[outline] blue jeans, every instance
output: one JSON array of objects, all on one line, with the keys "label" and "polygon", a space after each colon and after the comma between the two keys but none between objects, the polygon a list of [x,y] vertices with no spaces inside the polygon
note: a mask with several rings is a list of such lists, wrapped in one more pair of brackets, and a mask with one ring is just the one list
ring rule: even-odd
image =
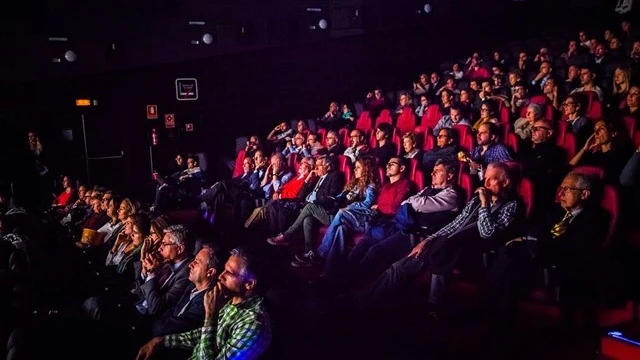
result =
[{"label": "blue jeans", "polygon": [[317,248],[317,253],[325,259],[324,270],[324,274],[331,274],[335,272],[339,266],[344,265],[346,253],[346,238],[349,231],[360,232],[365,232],[365,224],[367,217],[362,214],[357,214],[347,209],[341,209],[337,213],[324,236],[321,245]]}]

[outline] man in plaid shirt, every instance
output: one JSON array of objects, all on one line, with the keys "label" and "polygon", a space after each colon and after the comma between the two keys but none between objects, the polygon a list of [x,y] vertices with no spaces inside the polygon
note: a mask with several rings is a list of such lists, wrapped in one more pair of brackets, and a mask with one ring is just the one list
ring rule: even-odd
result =
[{"label": "man in plaid shirt", "polygon": [[423,240],[404,258],[396,262],[372,284],[357,294],[356,300],[357,304],[364,308],[373,308],[389,300],[389,295],[397,295],[401,293],[401,289],[412,281],[417,275],[426,270],[432,273],[431,292],[429,302],[433,305],[439,305],[444,288],[445,276],[449,275],[459,256],[462,248],[473,244],[492,239],[500,235],[515,222],[519,209],[518,201],[509,197],[509,190],[511,182],[507,165],[500,163],[492,163],[487,166],[483,185],[476,190],[476,195],[467,204],[461,213],[450,223],[432,235]]},{"label": "man in plaid shirt", "polygon": [[162,347],[171,348],[194,349],[189,360],[237,359],[235,360],[258,359],[267,349],[271,341],[271,331],[269,318],[263,306],[263,298],[259,295],[262,287],[260,267],[259,262],[254,254],[243,249],[234,249],[220,277],[217,286],[207,292],[204,299],[205,311],[205,320],[202,328],[179,334],[156,337],[140,349],[137,360],[148,359]]}]

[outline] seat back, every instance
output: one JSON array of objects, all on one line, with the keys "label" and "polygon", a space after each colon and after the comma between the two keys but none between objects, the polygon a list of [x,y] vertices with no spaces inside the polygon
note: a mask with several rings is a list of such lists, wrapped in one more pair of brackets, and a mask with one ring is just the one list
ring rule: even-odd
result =
[{"label": "seat back", "polygon": [[348,157],[344,155],[338,155],[337,158],[337,166],[340,171],[344,172],[351,169],[351,159]]},{"label": "seat back", "polygon": [[[349,147],[350,145],[349,140],[349,135],[350,133],[348,129],[344,128],[343,128],[339,130],[338,138],[341,139],[342,142],[345,147]],[[365,133],[367,132],[365,131],[364,131]]]},{"label": "seat back", "polygon": [[460,147],[463,151],[467,152],[471,152],[474,146],[474,138],[472,135],[468,134],[463,138],[461,138],[460,143]]},{"label": "seat back", "polygon": [[385,109],[381,111],[380,114],[376,120],[375,125],[375,127],[382,123],[389,123],[391,124],[393,120],[390,112],[388,109]]},{"label": "seat back", "polygon": [[514,133],[508,133],[506,138],[505,140],[505,144],[514,154],[518,154],[520,141],[518,136]]},{"label": "seat back", "polygon": [[321,143],[323,147],[326,147],[326,135],[327,131],[324,129],[318,129],[317,132],[317,134],[320,139]]},{"label": "seat back", "polygon": [[630,137],[633,138],[634,135],[636,131],[636,123],[637,125],[636,119],[630,116],[627,116],[623,118],[623,119],[626,129]]},{"label": "seat back", "polygon": [[569,161],[575,156],[576,150],[576,142],[575,135],[571,132],[566,132],[564,136],[564,140],[560,143],[558,145],[564,149],[566,153],[567,157],[567,161]]},{"label": "seat back", "polygon": [[405,107],[402,112],[397,119],[396,126],[399,130],[402,135],[413,130],[416,126],[416,118],[412,108],[408,107]]},{"label": "seat back", "polygon": [[419,191],[425,187],[426,185],[426,181],[424,173],[421,169],[417,168],[412,177],[411,178],[414,183],[415,183],[416,187]]},{"label": "seat back", "polygon": [[466,172],[461,172],[463,173],[460,173],[459,181],[459,185],[464,191],[466,196],[466,200],[467,202],[472,198],[474,190],[473,187],[473,181],[470,174]]},{"label": "seat back", "polygon": [[467,134],[471,134],[472,133],[471,128],[470,126],[464,125],[454,125],[453,128],[457,133],[458,140],[459,139],[463,139]]},{"label": "seat back", "polygon": [[413,179],[417,170],[419,170],[421,163],[422,159],[421,159],[411,158],[413,159],[409,159],[409,165],[407,170],[408,178]]},{"label": "seat back", "polygon": [[605,175],[605,170],[602,168],[594,166],[589,166],[583,165],[585,166],[578,166],[573,169],[574,172],[576,172],[587,175],[587,176],[596,178],[600,180],[601,181],[604,179]]},{"label": "seat back", "polygon": [[442,116],[438,105],[433,104],[428,106],[426,111],[422,118],[421,122],[421,126],[435,127]]},{"label": "seat back", "polygon": [[524,176],[520,181],[518,188],[518,194],[523,202],[525,210],[524,216],[529,219],[533,212],[535,206],[534,199],[535,198],[533,182],[529,179]]},{"label": "seat back", "polygon": [[612,243],[615,237],[619,220],[620,202],[619,195],[617,189],[612,185],[605,185],[602,196],[601,204],[600,204],[603,209],[608,212],[610,216],[610,220],[608,229],[607,236],[603,245],[605,247],[609,247]]},{"label": "seat back", "polygon": [[370,130],[372,127],[372,120],[368,111],[363,111],[358,118],[356,122],[356,128],[363,130]]},{"label": "seat back", "polygon": [[245,153],[246,153],[244,149],[241,149],[238,153],[236,159],[233,171],[233,173],[232,177],[236,177],[242,175],[243,173],[243,162],[245,158]]}]

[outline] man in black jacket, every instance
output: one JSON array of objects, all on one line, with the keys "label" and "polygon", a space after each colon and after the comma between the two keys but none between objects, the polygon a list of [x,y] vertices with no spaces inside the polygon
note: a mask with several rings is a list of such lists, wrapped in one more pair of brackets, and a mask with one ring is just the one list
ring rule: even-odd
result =
[{"label": "man in black jacket", "polygon": [[487,275],[486,282],[491,293],[500,298],[488,302],[498,307],[501,314],[506,320],[514,313],[518,295],[526,285],[528,276],[533,273],[537,265],[548,267],[555,265],[558,271],[556,278],[561,290],[559,299],[562,319],[567,320],[572,310],[579,306],[585,309],[587,325],[594,325],[596,284],[598,256],[601,244],[605,240],[609,222],[609,215],[590,199],[593,188],[591,180],[585,175],[573,172],[565,177],[560,187],[560,204],[549,211],[547,219],[530,229],[525,236],[519,237],[507,242],[505,246],[499,250],[496,260]]},{"label": "man in black jacket", "polygon": [[294,223],[285,231],[275,237],[267,239],[269,244],[279,246],[284,245],[288,245],[291,237],[294,233],[302,229],[304,233],[305,243],[305,249],[307,252],[315,248],[313,243],[315,226],[318,222],[324,225],[328,225],[331,220],[329,215],[335,211],[335,198],[343,189],[345,181],[342,172],[338,171],[335,157],[331,156],[326,156],[318,159],[316,163],[316,175],[320,177],[314,186],[306,181],[298,195],[299,200],[304,200],[305,204]]},{"label": "man in black jacket", "polygon": [[207,289],[211,289],[215,284],[225,262],[221,257],[220,252],[208,245],[204,245],[195,258],[189,265],[189,280],[191,283],[187,288],[178,302],[175,307],[166,311],[162,316],[155,321],[152,326],[152,335],[153,337],[176,333],[180,333],[195,329],[201,326],[204,319],[205,311],[203,303],[204,295]]}]

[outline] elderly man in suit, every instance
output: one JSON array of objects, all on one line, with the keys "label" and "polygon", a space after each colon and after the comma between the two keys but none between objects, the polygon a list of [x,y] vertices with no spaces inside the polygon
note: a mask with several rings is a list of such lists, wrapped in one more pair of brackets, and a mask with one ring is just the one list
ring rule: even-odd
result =
[{"label": "elderly man in suit", "polygon": [[223,269],[224,262],[219,251],[206,243],[189,265],[189,281],[191,282],[185,290],[180,300],[173,309],[168,309],[165,313],[152,324],[152,336],[156,337],[173,333],[179,333],[195,329],[199,327],[204,319],[205,313],[203,302],[205,291],[215,286],[217,279]]},{"label": "elderly man in suit", "polygon": [[191,262],[192,246],[187,242],[186,229],[183,225],[174,225],[165,229],[163,237],[157,254],[148,253],[143,255],[141,269],[137,272],[137,288],[140,299],[135,308],[143,315],[159,315],[176,304],[189,284],[189,263]]},{"label": "elderly man in suit", "polygon": [[559,188],[560,200],[559,204],[549,211],[547,219],[530,229],[525,235],[511,240],[499,251],[496,260],[486,277],[489,293],[499,297],[499,301],[489,301],[495,306],[499,306],[500,313],[508,319],[515,309],[518,294],[527,283],[528,275],[540,265],[545,266],[556,265],[558,272],[557,280],[560,287],[560,296],[561,318],[568,321],[571,311],[577,306],[585,308],[588,321],[593,321],[595,313],[595,283],[597,275],[597,260],[600,247],[606,236],[609,217],[607,213],[591,201],[593,185],[590,179],[583,174],[573,172],[566,175]]}]

